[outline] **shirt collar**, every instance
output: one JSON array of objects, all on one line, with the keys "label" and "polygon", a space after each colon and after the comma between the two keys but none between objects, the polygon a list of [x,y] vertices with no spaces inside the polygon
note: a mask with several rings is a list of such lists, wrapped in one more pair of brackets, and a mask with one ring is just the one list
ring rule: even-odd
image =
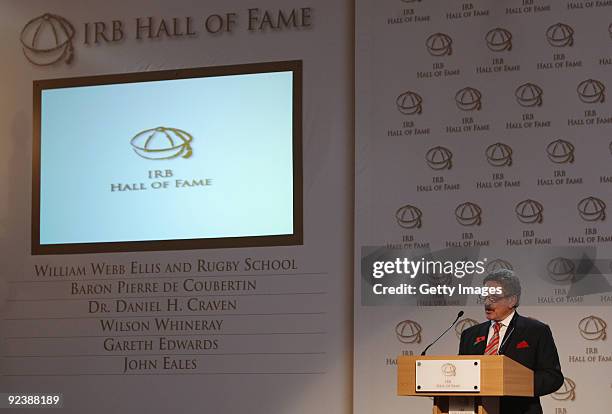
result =
[{"label": "shirt collar", "polygon": [[[508,327],[510,323],[516,312],[514,309],[506,318],[501,321],[500,322],[501,325],[505,327]],[[495,325],[496,321],[492,320],[491,323],[492,326]]]}]

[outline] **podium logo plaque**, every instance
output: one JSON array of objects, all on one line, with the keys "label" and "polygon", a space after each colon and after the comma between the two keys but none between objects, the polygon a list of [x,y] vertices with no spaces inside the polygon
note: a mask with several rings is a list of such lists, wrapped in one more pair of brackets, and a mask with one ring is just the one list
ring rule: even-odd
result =
[{"label": "podium logo plaque", "polygon": [[416,392],[480,392],[481,371],[480,360],[455,360],[451,361],[437,360],[420,360],[416,359]]}]

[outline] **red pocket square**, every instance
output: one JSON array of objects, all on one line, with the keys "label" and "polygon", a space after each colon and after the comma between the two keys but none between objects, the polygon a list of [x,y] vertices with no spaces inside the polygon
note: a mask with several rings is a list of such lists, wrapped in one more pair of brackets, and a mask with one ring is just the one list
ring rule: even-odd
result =
[{"label": "red pocket square", "polygon": [[484,341],[486,340],[486,336],[480,336],[476,338],[474,344],[475,345],[479,344],[479,343]]},{"label": "red pocket square", "polygon": [[528,348],[529,346],[528,342],[523,340],[519,343],[518,343],[516,347],[517,349],[521,349]]}]

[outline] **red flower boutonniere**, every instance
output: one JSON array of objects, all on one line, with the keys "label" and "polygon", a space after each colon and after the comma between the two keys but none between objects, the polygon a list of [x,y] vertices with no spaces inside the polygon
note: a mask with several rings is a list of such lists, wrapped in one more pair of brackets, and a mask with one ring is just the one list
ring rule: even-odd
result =
[{"label": "red flower boutonniere", "polygon": [[529,348],[529,345],[527,341],[524,340],[517,344],[516,348],[519,349]]},{"label": "red flower boutonniere", "polygon": [[486,336],[480,336],[476,338],[474,344],[472,345],[476,345],[486,340]]}]

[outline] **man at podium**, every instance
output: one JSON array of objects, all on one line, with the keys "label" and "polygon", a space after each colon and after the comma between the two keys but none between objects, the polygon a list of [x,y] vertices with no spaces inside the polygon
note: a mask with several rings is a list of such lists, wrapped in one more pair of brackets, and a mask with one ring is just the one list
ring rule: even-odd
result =
[{"label": "man at podium", "polygon": [[501,287],[502,294],[483,297],[487,321],[462,331],[459,355],[492,355],[503,354],[534,371],[534,397],[502,397],[500,403],[500,414],[536,414],[543,413],[539,397],[555,392],[562,386],[564,380],[555,343],[549,326],[536,320],[520,316],[516,311],[520,301],[521,291],[520,281],[511,270],[503,269],[485,276],[484,285],[490,287]]}]

